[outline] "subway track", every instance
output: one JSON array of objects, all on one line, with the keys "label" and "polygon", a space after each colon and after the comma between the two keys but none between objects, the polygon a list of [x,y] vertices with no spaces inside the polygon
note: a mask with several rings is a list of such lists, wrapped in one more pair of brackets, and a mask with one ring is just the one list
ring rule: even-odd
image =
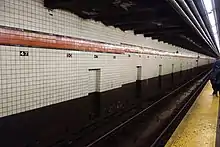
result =
[{"label": "subway track", "polygon": [[[90,144],[86,146],[88,147],[93,146],[98,147],[105,146],[110,147],[115,146],[134,147],[139,146],[137,147],[146,146],[164,146],[167,140],[183,117],[194,101],[207,80],[208,74],[203,73],[194,79],[188,82],[183,85],[149,106],[125,122],[115,128],[110,132],[101,137]],[[164,105],[168,104],[169,106],[165,108]],[[193,84],[193,86],[189,85]]]},{"label": "subway track", "polygon": [[73,134],[74,137],[70,136],[64,136],[65,139],[58,140],[55,144],[50,145],[54,147],[75,146],[79,147],[83,146],[90,147],[99,147],[103,146],[110,147],[119,147],[123,147],[159,146],[163,146],[172,134],[175,129],[188,110],[207,81],[209,73],[209,69],[197,75],[196,77],[182,85],[169,92],[166,92],[165,96],[157,96],[157,99],[153,98],[149,101],[134,105],[130,108],[120,113],[113,114],[101,120],[92,123],[82,129],[81,129],[80,133]]},{"label": "subway track", "polygon": [[185,95],[187,98],[186,102],[183,105],[180,109],[174,116],[167,126],[163,130],[160,134],[151,145],[151,147],[160,146],[165,146],[166,143],[169,139],[174,131],[188,111],[197,97],[199,95],[206,83],[208,81],[210,72],[208,72],[208,73],[195,83],[185,94]]}]

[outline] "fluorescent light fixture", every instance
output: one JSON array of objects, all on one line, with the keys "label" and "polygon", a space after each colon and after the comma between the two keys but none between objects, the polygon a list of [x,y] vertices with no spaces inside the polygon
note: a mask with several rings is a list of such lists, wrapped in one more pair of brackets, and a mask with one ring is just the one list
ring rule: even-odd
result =
[{"label": "fluorescent light fixture", "polygon": [[218,48],[219,51],[220,48],[219,39],[217,27],[218,23],[217,25],[217,20],[215,18],[215,14],[214,16],[215,10],[215,8],[213,6],[214,1],[213,3],[212,0],[203,0],[204,5],[208,16],[209,20],[214,36],[216,44]]}]

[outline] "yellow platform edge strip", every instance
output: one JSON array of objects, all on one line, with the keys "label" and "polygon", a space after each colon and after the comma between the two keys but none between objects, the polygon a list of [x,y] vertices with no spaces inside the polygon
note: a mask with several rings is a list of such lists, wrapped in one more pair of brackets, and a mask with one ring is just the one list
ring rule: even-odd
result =
[{"label": "yellow platform edge strip", "polygon": [[190,109],[187,113],[184,118],[176,129],[171,137],[168,141],[165,147],[215,147],[216,141],[216,136],[217,126],[219,107],[219,97],[216,97],[212,96],[212,88],[210,82],[208,82],[205,86],[200,94]]}]

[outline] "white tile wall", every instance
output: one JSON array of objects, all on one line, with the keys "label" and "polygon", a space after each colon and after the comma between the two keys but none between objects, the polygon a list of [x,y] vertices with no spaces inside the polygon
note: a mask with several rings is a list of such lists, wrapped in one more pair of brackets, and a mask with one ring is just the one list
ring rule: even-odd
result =
[{"label": "white tile wall", "polygon": [[[101,69],[100,86],[100,92],[120,87],[124,84],[134,82],[137,80],[137,73],[136,66],[142,66],[142,75],[141,79],[146,79],[158,76],[159,72],[159,65],[161,64],[163,68],[162,75],[171,73],[172,69],[172,64],[175,64],[175,71],[180,71],[180,66],[181,62],[184,70],[191,67],[191,63],[187,65],[187,62],[192,62],[195,68],[196,64],[195,59],[187,59],[183,58],[169,57],[150,55],[146,55],[130,54],[130,58],[127,54],[116,54],[100,53],[84,52],[65,50],[46,49],[22,47],[4,46],[0,46],[0,61],[1,83],[0,112],[0,116],[5,116],[45,106],[53,104],[88,95],[88,93],[93,92],[90,83],[91,82],[88,69]],[[28,51],[30,56],[20,56],[20,51]],[[200,59],[199,66],[208,63],[208,61],[204,59]],[[67,58],[67,53],[72,54],[72,58]],[[98,58],[94,58],[94,55],[98,55]],[[112,58],[116,55],[116,59]]]},{"label": "white tile wall", "polygon": [[88,82],[89,80],[88,87],[88,93],[90,93],[97,92],[97,88],[96,87],[98,86],[96,85],[100,83],[97,83],[97,73],[96,72],[98,71],[94,70],[90,70],[89,73],[89,77]]},{"label": "white tile wall", "polygon": [[[66,58],[66,54],[69,51],[55,50],[49,50],[32,48],[16,47],[1,46],[1,56],[1,88],[2,96],[1,94],[2,104],[3,104],[2,109],[7,106],[7,111],[3,111],[1,115],[3,116],[12,114],[56,103],[79,97],[84,96],[88,94],[87,89],[88,76],[86,76],[86,68],[80,68],[77,64],[78,55],[74,52],[70,52],[76,55],[72,58]],[[19,56],[19,52],[22,51],[29,51],[29,56],[25,57]]]},{"label": "white tile wall", "polygon": [[[137,81],[137,66],[142,66],[142,75],[141,79],[146,79],[158,76],[159,72],[159,64],[163,66],[162,75],[171,73],[173,63],[175,66],[174,72],[180,71],[180,64],[183,64],[184,69],[196,67],[196,59],[170,57],[151,55],[129,54],[114,54],[100,53],[84,52],[65,50],[47,49],[23,47],[4,46],[0,46],[0,117],[18,113],[57,103],[85,96],[94,91],[93,87],[89,87],[90,78],[89,73],[89,69],[101,69],[100,84],[100,92],[120,87],[124,84]],[[52,12],[53,16],[50,16],[48,10],[43,7],[43,0],[0,0],[0,25],[5,26],[57,34],[81,38],[106,42],[116,44],[125,43],[158,49],[173,52],[179,50],[180,54],[191,54],[198,55],[196,53],[170,45],[155,41],[150,38],[144,38],[142,34],[136,36],[131,32],[123,32],[118,29],[111,27],[106,27],[101,23],[88,20],[83,20],[75,15],[61,10],[55,10]],[[29,51],[29,56],[22,57],[19,55],[20,51]],[[199,59],[199,66],[203,65],[208,63],[207,59]],[[67,58],[67,53],[72,54],[72,58]],[[94,58],[94,55],[98,55],[98,58]],[[112,56],[116,56],[115,60]]]}]

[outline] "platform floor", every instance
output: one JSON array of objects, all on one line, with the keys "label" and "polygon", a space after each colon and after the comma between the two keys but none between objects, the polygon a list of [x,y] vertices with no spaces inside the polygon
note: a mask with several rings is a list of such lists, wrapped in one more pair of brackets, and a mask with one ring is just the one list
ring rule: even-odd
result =
[{"label": "platform floor", "polygon": [[215,147],[216,145],[216,136],[217,128],[219,101],[220,98],[212,96],[212,90],[210,82],[208,82],[200,94],[195,102],[177,128],[167,143],[165,147]]}]

